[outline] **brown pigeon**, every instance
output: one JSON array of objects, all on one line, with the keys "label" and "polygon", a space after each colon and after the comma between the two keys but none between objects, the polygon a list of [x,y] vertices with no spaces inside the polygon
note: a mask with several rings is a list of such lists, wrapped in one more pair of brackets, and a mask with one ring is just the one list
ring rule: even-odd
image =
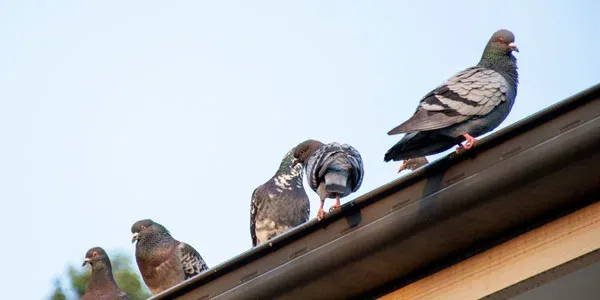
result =
[{"label": "brown pigeon", "polygon": [[146,219],[135,222],[131,229],[133,236],[132,243],[137,241],[135,254],[138,267],[143,279],[152,294],[157,294],[167,289],[208,269],[208,267],[200,255],[192,246],[174,239],[165,227],[149,219]]},{"label": "brown pigeon", "polygon": [[87,251],[83,265],[90,264],[92,268],[92,273],[90,281],[84,294],[81,299],[84,300],[127,300],[129,299],[125,293],[118,288],[113,276],[111,263],[109,258],[105,251],[100,247],[94,247]]}]

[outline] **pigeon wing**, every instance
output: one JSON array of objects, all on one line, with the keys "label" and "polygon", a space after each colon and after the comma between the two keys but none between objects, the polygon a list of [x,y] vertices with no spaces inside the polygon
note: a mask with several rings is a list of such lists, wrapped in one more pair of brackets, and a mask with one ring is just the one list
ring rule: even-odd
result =
[{"label": "pigeon wing", "polygon": [[[307,166],[307,173],[310,185],[315,189],[318,187],[318,183],[321,181],[331,163],[342,163],[345,165],[350,165],[352,181],[352,192],[356,191],[361,187],[364,170],[362,159],[358,151],[350,145],[335,143],[331,143],[320,147],[311,157]],[[343,162],[339,162],[341,158]]]},{"label": "pigeon wing", "polygon": [[349,145],[345,144],[342,146],[347,155],[349,161],[352,167],[352,191],[354,192],[358,190],[361,186],[364,174],[364,168],[362,158],[359,152],[353,147]]},{"label": "pigeon wing", "polygon": [[252,242],[252,246],[256,246],[257,242],[256,231],[255,232],[256,226],[256,220],[258,207],[257,192],[259,188],[256,188],[253,192],[251,198],[250,222],[250,230]]},{"label": "pigeon wing", "polygon": [[428,94],[422,99],[416,112],[410,119],[388,132],[390,135],[402,133],[432,130],[443,128],[471,119],[483,116],[489,113],[502,102],[506,100],[510,84],[501,74],[493,70],[477,66],[467,69],[457,74]]},{"label": "pigeon wing", "polygon": [[180,243],[179,245],[181,252],[181,262],[185,277],[185,279],[188,279],[196,275],[197,275],[203,271],[209,269],[205,262],[202,258],[200,254],[191,246],[185,243]]}]

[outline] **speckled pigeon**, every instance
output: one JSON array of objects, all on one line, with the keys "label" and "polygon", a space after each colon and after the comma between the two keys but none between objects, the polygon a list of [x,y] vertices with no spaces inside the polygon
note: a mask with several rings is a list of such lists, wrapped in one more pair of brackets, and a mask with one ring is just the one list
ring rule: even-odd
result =
[{"label": "speckled pigeon", "polygon": [[85,259],[82,266],[90,264],[92,268],[92,273],[90,281],[84,294],[81,299],[84,300],[97,300],[101,299],[112,300],[127,300],[129,299],[125,293],[118,288],[113,276],[111,263],[109,258],[105,251],[100,247],[95,247],[88,250],[85,256]]},{"label": "speckled pigeon", "polygon": [[315,140],[308,140],[301,143],[295,148],[294,153],[295,163],[301,163],[305,168],[308,183],[313,190],[319,195],[321,203],[317,216],[319,220],[323,219],[325,215],[323,208],[324,202],[326,198],[335,198],[336,202],[332,209],[340,207],[340,198],[344,197],[358,190],[362,183],[364,171],[362,159],[358,151],[350,145],[336,143],[324,144]]},{"label": "speckled pigeon", "polygon": [[146,219],[135,222],[131,229],[133,236],[132,242],[137,241],[135,256],[143,280],[153,295],[161,292],[208,269],[207,265],[204,261],[201,256],[192,246],[174,239],[165,227],[149,219]]},{"label": "speckled pigeon", "polygon": [[[423,97],[415,113],[410,119],[388,132],[389,135],[406,133],[404,137],[385,154],[385,162],[425,156],[438,153],[458,144],[457,151],[463,148],[467,150],[473,148],[475,141],[475,137],[486,133],[497,127],[508,115],[513,105],[517,93],[518,77],[516,59],[511,52],[518,51],[513,34],[507,30],[500,30],[495,32],[485,47],[482,57],[478,64],[460,72]],[[460,143],[466,140],[464,146]]]},{"label": "speckled pigeon", "polygon": [[308,220],[310,212],[310,206],[309,199],[304,189],[303,185],[302,164],[293,165],[293,148],[284,157],[276,173],[270,180],[256,188],[252,194],[250,218],[250,228],[253,246],[264,242],[294,227],[304,223]]}]

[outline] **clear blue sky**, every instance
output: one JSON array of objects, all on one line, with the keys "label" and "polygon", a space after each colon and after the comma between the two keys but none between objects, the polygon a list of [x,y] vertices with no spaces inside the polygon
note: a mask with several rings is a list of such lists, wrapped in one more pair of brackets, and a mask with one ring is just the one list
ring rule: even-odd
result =
[{"label": "clear blue sky", "polygon": [[[99,1],[0,1],[0,197],[4,206],[0,220],[4,233],[1,251],[6,298],[41,299],[50,291],[53,277],[62,274],[68,263],[80,263],[87,249],[95,246],[132,252],[130,227],[137,219],[152,218],[170,229],[174,237],[193,245],[212,267],[250,248],[249,209],[251,191],[273,175],[283,155],[297,143],[308,138],[349,143],[361,151],[367,173],[360,191],[344,200],[351,199],[397,178],[398,163],[384,164],[383,153],[401,137],[387,137],[386,132],[410,116],[423,95],[456,72],[477,63],[486,42],[495,30],[506,27],[514,32],[519,49],[520,84],[514,109],[503,127],[600,81],[599,1],[363,1],[314,1]],[[311,190],[312,216],[316,214],[317,199]]]}]

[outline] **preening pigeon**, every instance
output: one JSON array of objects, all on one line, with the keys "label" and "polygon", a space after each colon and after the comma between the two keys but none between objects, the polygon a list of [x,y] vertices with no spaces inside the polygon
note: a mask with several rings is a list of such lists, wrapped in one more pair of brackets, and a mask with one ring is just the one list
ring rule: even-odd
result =
[{"label": "preening pigeon", "polygon": [[165,227],[149,219],[146,219],[135,222],[131,229],[133,236],[132,242],[137,242],[135,255],[138,266],[143,279],[152,294],[156,294],[167,289],[208,269],[207,265],[204,261],[201,256],[192,246],[174,239]]},{"label": "preening pigeon", "polygon": [[84,294],[81,299],[84,300],[95,300],[99,299],[114,300],[116,299],[125,300],[129,299],[125,293],[118,288],[113,276],[111,263],[109,258],[105,251],[100,247],[95,247],[88,250],[85,256],[85,259],[82,266],[90,264],[92,268],[92,273],[90,281]]},{"label": "preening pigeon", "polygon": [[286,154],[274,176],[269,180],[255,189],[252,195],[250,217],[250,228],[253,246],[264,242],[286,231],[307,221],[309,217],[310,209],[309,199],[304,189],[303,185],[302,164],[293,165],[293,149]]},{"label": "preening pigeon", "polygon": [[[485,47],[482,57],[478,64],[454,75],[444,83],[423,97],[415,113],[410,119],[388,132],[389,135],[407,133],[404,137],[386,153],[384,158],[386,162],[426,156],[444,151],[458,143],[457,151],[463,148],[467,150],[472,148],[475,142],[475,137],[486,133],[497,127],[509,114],[517,94],[518,77],[516,59],[511,52],[518,51],[513,34],[507,30],[500,30],[495,32]],[[464,146],[460,143],[466,140]]]},{"label": "preening pigeon", "polygon": [[336,143],[324,144],[315,140],[308,140],[301,143],[295,148],[294,153],[295,163],[300,163],[304,166],[308,182],[311,188],[319,195],[321,203],[317,216],[319,220],[323,219],[325,215],[323,208],[324,202],[326,198],[335,198],[336,202],[332,209],[340,207],[340,198],[344,197],[358,190],[362,183],[364,171],[362,159],[358,151],[350,145]]}]

